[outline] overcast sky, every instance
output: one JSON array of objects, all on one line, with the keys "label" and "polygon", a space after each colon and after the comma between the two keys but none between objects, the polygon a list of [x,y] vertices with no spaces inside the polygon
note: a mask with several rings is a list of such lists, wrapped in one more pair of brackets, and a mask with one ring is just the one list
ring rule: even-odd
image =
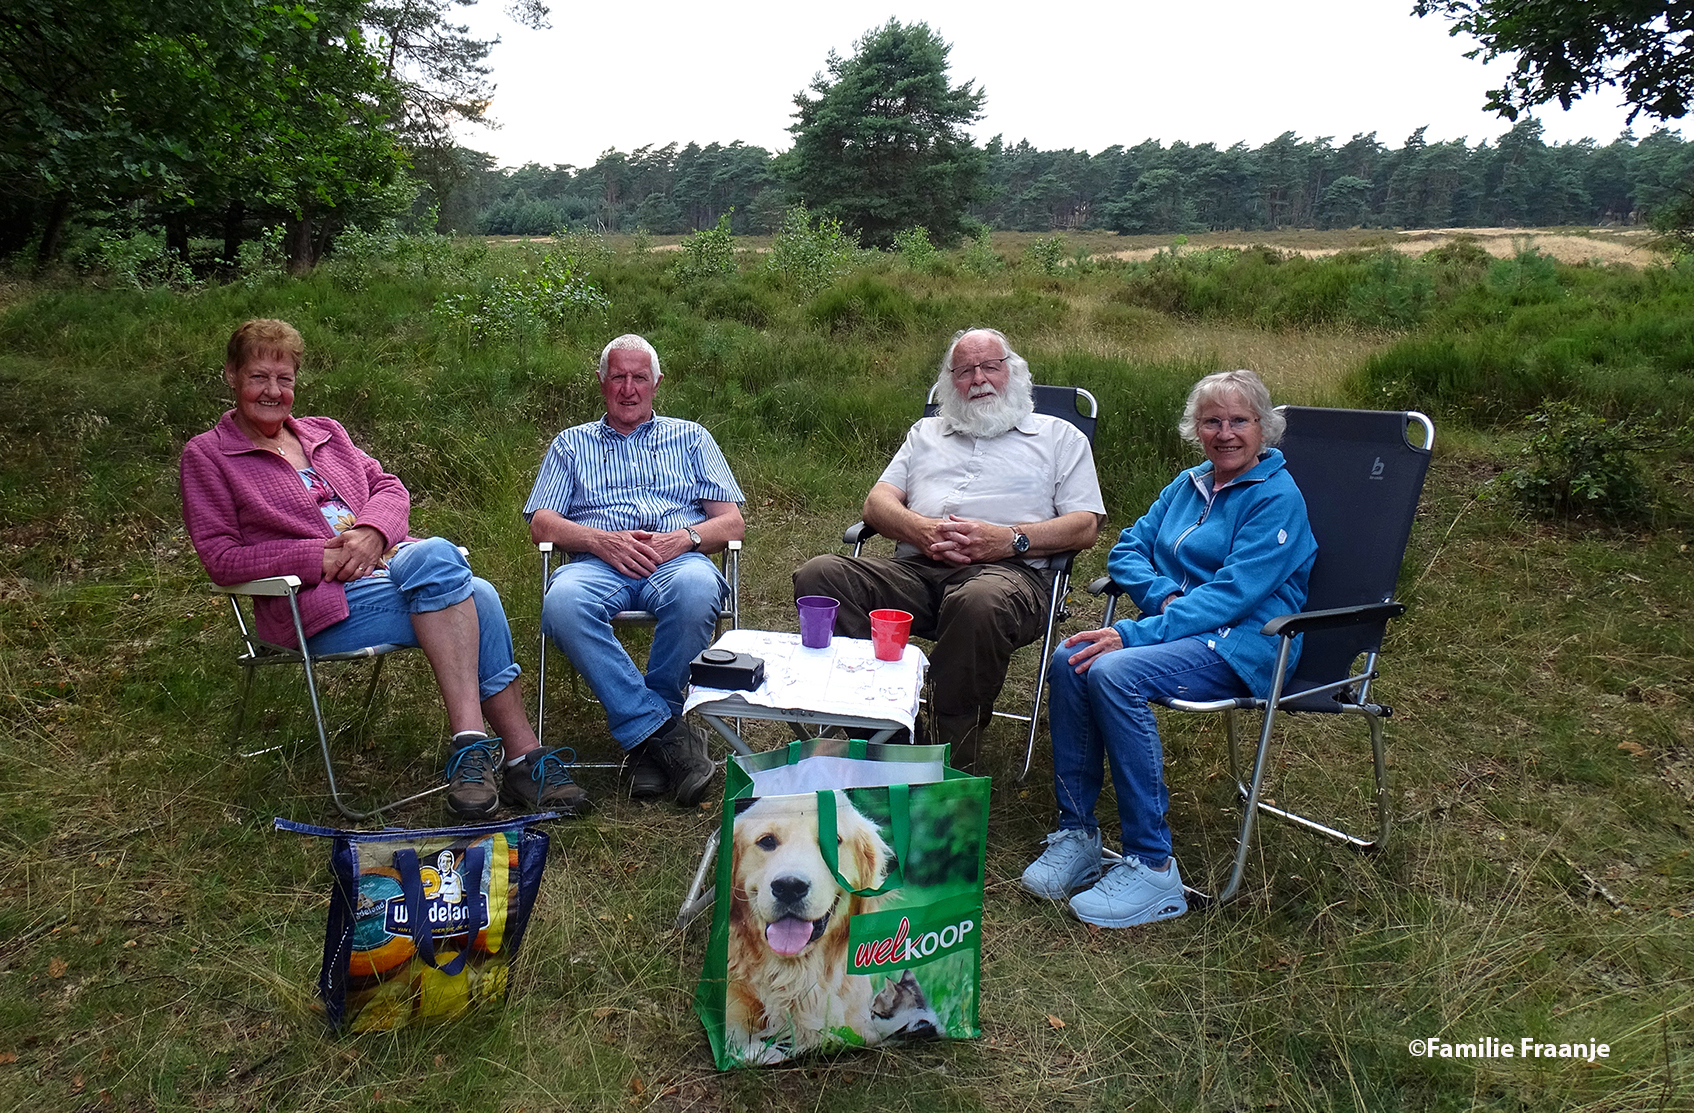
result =
[{"label": "overcast sky", "polygon": [[[1078,148],[1092,152],[1145,140],[1261,144],[1290,129],[1303,139],[1330,135],[1338,144],[1363,131],[1396,149],[1414,129],[1427,124],[1429,140],[1493,140],[1510,124],[1481,110],[1486,90],[1500,84],[1508,64],[1483,65],[1462,56],[1475,43],[1449,37],[1447,20],[1411,17],[1412,0],[1135,0],[990,5],[959,0],[841,0],[818,4],[754,0],[716,4],[667,0],[571,5],[554,0],[551,30],[529,31],[503,15],[504,0],[482,0],[464,15],[478,37],[501,37],[490,58],[498,88],[490,113],[500,129],[466,128],[460,141],[494,155],[498,164],[590,165],[605,149],[742,140],[777,152],[791,146],[792,99],[823,68],[830,49],[849,57],[857,39],[892,16],[903,23],[926,22],[951,44],[951,83],[974,79],[987,93],[985,116],[974,130],[983,142],[997,134],[1044,149]],[[1605,89],[1562,112],[1556,103],[1540,111],[1548,142],[1615,139],[1628,115],[1615,90]],[[1655,125],[1643,115],[1633,127],[1639,137]]]}]

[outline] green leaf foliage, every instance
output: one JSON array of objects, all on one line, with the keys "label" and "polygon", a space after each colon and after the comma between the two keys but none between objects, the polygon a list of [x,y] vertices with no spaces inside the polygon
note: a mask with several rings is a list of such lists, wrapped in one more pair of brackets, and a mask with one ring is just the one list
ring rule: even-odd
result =
[{"label": "green leaf foliage", "polygon": [[1557,100],[1566,111],[1577,98],[1605,86],[1617,86],[1632,109],[1630,119],[1643,112],[1661,119],[1677,119],[1687,114],[1694,91],[1694,71],[1689,50],[1689,33],[1694,30],[1694,13],[1686,3],[1625,0],[1418,0],[1413,12],[1421,17],[1435,12],[1454,21],[1453,34],[1465,33],[1483,44],[1466,55],[1486,61],[1509,55],[1515,61],[1504,86],[1489,92],[1486,107],[1509,119],[1516,119],[1520,111]]},{"label": "green leaf foliage", "polygon": [[1524,420],[1532,435],[1523,450],[1524,463],[1501,477],[1518,499],[1533,509],[1556,517],[1590,517],[1620,522],[1638,522],[1650,518],[1652,509],[1650,489],[1639,451],[1644,434],[1633,422],[1612,420],[1569,402],[1549,402]]}]

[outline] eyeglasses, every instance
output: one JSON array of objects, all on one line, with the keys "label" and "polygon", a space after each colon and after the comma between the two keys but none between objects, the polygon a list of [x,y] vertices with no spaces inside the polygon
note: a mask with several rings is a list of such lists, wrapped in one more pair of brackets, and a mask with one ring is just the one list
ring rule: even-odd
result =
[{"label": "eyeglasses", "polygon": [[955,381],[964,381],[975,377],[976,373],[979,369],[984,373],[990,375],[996,375],[1002,372],[1006,366],[1006,361],[1003,357],[982,361],[976,364],[952,368],[950,372]]},{"label": "eyeglasses", "polygon": [[[1259,418],[1236,417],[1228,420],[1227,424],[1231,432],[1239,434],[1245,431],[1250,425],[1258,422]],[[1199,422],[1200,429],[1209,434],[1217,434],[1223,430],[1225,423],[1221,418],[1207,418]]]}]

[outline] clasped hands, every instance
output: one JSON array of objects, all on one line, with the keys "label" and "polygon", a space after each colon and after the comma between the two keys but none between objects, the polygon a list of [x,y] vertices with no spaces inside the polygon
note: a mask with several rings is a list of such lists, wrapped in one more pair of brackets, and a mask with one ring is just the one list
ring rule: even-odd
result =
[{"label": "clasped hands", "polygon": [[1001,560],[1014,555],[1012,543],[1015,530],[1011,527],[951,515],[936,520],[926,532],[923,548],[928,558],[940,562],[963,565]]},{"label": "clasped hands", "polygon": [[323,554],[322,580],[326,582],[349,582],[368,574],[380,565],[387,546],[386,538],[378,529],[368,526],[355,526],[327,540]]},{"label": "clasped hands", "polygon": [[659,566],[691,549],[692,543],[686,530],[659,532],[636,529],[621,531],[599,531],[589,543],[588,551],[621,574],[633,578],[645,578],[653,574]]}]

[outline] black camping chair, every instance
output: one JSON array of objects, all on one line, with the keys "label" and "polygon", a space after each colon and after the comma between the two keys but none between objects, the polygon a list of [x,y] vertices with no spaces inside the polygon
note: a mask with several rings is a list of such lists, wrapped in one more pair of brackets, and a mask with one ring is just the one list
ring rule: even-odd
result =
[{"label": "black camping chair", "polygon": [[[355,810],[343,797],[336,775],[317,682],[317,668],[328,662],[373,660],[373,667],[362,705],[361,718],[368,715],[387,654],[409,648],[395,644],[382,644],[337,653],[315,654],[305,650],[306,643],[297,598],[302,581],[294,575],[268,577],[232,585],[213,585],[213,590],[229,598],[243,648],[235,661],[242,669],[242,687],[231,739],[241,736],[256,668],[277,665],[297,665],[302,667],[332,802],[347,819],[363,821],[446,789],[445,782],[364,811]],[[268,643],[258,638],[240,602],[241,598],[287,597],[299,648]],[[269,747],[239,755],[253,758],[281,747]]]},{"label": "black camping chair", "polygon": [[[1369,701],[1387,623],[1407,610],[1393,595],[1430,458],[1435,432],[1432,421],[1421,413],[1280,407],[1288,422],[1280,448],[1304,497],[1318,548],[1303,612],[1272,619],[1261,632],[1282,638],[1272,686],[1267,696],[1213,701],[1165,701],[1164,706],[1184,712],[1224,712],[1232,771],[1244,810],[1231,877],[1215,898],[1193,890],[1200,902],[1226,902],[1236,894],[1243,876],[1256,815],[1261,811],[1366,852],[1377,850],[1388,837],[1390,817],[1382,724],[1393,708]],[[1377,832],[1368,840],[1260,800],[1273,729],[1281,711],[1360,715],[1368,721],[1374,765]],[[1245,709],[1263,712],[1260,738],[1248,781],[1242,781],[1236,715]],[[1103,625],[1111,625],[1122,588],[1103,577],[1088,585],[1088,592],[1109,595]],[[1303,636],[1297,668],[1289,675],[1288,659],[1294,635]],[[1421,446],[1407,439],[1413,425],[1421,427]]]},{"label": "black camping chair", "polygon": [[[726,628],[739,629],[739,565],[742,540],[731,540],[719,555],[720,566],[730,590],[714,627],[714,641]],[[543,738],[547,676],[547,660],[550,640],[543,631],[540,635],[539,662],[537,672],[537,703],[536,730],[538,738]],[[541,560],[540,593],[538,597],[538,613],[550,582],[553,566],[554,542],[537,542]],[[614,627],[656,626],[656,615],[644,610],[617,611],[610,621]],[[621,762],[576,762],[569,763],[571,768],[620,769]],[[577,690],[578,674],[572,669],[573,692]]]},{"label": "black camping chair", "polygon": [[[1047,570],[1050,575],[1048,611],[1034,693],[1029,713],[995,710],[993,716],[1029,723],[1025,762],[1019,781],[1027,777],[1031,765],[1042,699],[1045,693],[1046,675],[1045,662],[1050,658],[1053,635],[1059,624],[1070,617],[1068,606],[1070,578],[1077,552],[1050,555]],[[1085,388],[1036,384],[1033,388],[1035,412],[1069,421],[1082,432],[1092,445],[1098,420],[1099,407],[1095,396]],[[844,531],[842,544],[851,545],[854,558],[861,555],[865,542],[878,535],[874,528],[861,520]],[[931,387],[923,412],[924,417],[934,416],[939,408],[937,384]]]}]

